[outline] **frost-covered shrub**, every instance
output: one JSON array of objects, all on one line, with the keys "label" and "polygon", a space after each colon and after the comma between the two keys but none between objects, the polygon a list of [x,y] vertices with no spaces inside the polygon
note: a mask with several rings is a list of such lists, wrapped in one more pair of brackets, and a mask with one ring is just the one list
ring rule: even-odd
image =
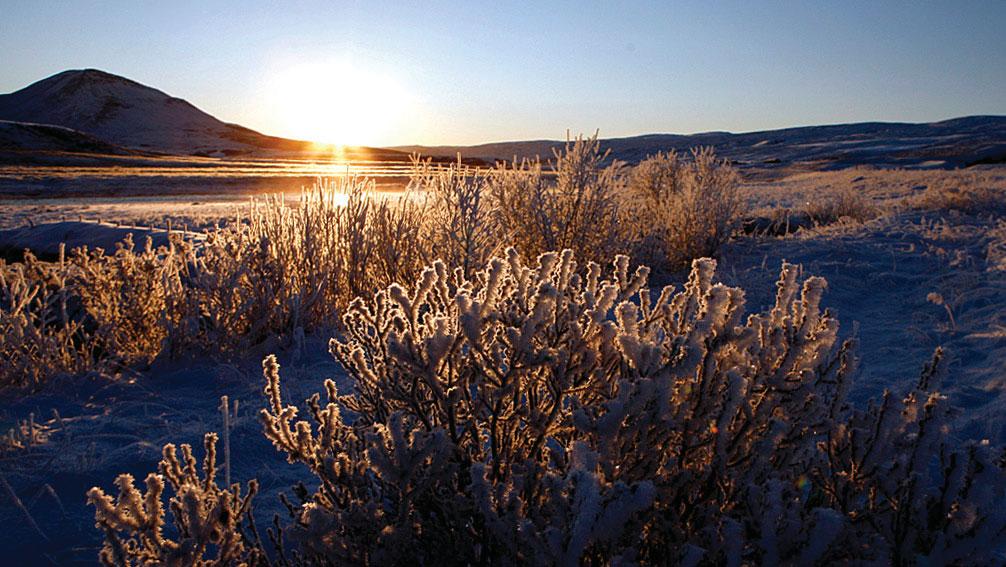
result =
[{"label": "frost-covered shrub", "polygon": [[102,359],[120,364],[149,363],[161,352],[170,332],[184,315],[182,301],[184,294],[179,276],[183,263],[180,255],[176,255],[173,247],[155,250],[148,237],[142,250],[137,251],[130,233],[113,254],[107,256],[104,250],[76,250],[73,257],[73,282],[87,317],[85,323],[94,328],[90,348],[98,350]]},{"label": "frost-covered shrub", "polygon": [[0,388],[15,387],[36,387],[55,375],[82,372],[94,366],[94,358],[91,351],[91,337],[82,324],[78,305],[73,305],[73,297],[67,281],[70,268],[61,247],[59,262],[52,264],[40,262],[30,252],[26,252],[24,262],[8,265],[0,259]]},{"label": "frost-covered shrub", "polygon": [[948,408],[943,397],[935,391],[940,374],[943,354],[939,349],[914,388],[900,401],[886,391],[879,403],[871,403],[866,409],[853,411],[830,431],[822,449],[827,457],[818,461],[809,477],[831,508],[844,512],[844,530],[837,535],[838,547],[831,552],[831,557],[903,564],[971,565],[1000,563],[1006,559],[1006,513],[1001,504],[1006,494],[1004,479],[1004,452],[992,448],[987,441],[958,444],[948,438],[945,416]]},{"label": "frost-covered shrub", "polygon": [[554,152],[554,157],[544,169],[540,160],[500,165],[491,173],[490,190],[501,230],[501,240],[514,246],[528,258],[550,250],[571,249],[581,258],[603,261],[626,247],[624,228],[619,221],[618,212],[624,185],[623,166],[618,162],[609,163],[608,152],[602,152],[596,134],[590,138],[579,137],[567,143],[563,150]]},{"label": "frost-covered shrub", "polygon": [[[409,191],[398,199],[378,196],[371,180],[349,177],[320,182],[291,201],[282,196],[253,200],[247,216],[202,234],[196,243],[175,233],[166,247],[136,246],[130,237],[113,252],[78,250],[62,268],[60,286],[27,284],[10,288],[0,334],[11,359],[0,385],[35,383],[59,372],[118,369],[151,362],[159,356],[198,353],[231,356],[268,341],[299,345],[305,333],[334,326],[353,297],[370,295],[396,281],[412,281],[436,258],[469,278],[505,245],[511,243],[528,258],[550,249],[571,249],[581,258],[602,261],[616,253],[637,251],[637,241],[662,243],[665,257],[689,258],[708,252],[729,233],[722,219],[730,175],[708,152],[697,152],[692,165],[670,167],[671,175],[648,180],[653,199],[625,191],[627,170],[601,150],[596,136],[569,142],[544,169],[539,160],[482,171],[459,163],[442,166],[416,160]],[[39,306],[57,301],[77,306],[68,319],[59,309]],[[635,171],[649,171],[671,159],[667,155],[638,166]],[[28,310],[12,294],[33,294],[34,307]],[[687,234],[667,228],[685,226]]]},{"label": "frost-covered shrub", "polygon": [[430,256],[432,252],[429,241],[426,220],[428,212],[426,201],[413,192],[407,190],[396,199],[385,198],[380,200],[373,208],[368,228],[368,234],[374,240],[376,252],[369,268],[375,280],[384,285],[399,281],[412,281],[416,279],[424,266],[431,261]]},{"label": "frost-covered shrub", "polygon": [[354,296],[369,294],[399,277],[414,277],[425,258],[421,253],[423,211],[410,201],[395,203],[375,197],[371,181],[346,177],[333,184],[322,182],[305,191],[292,203],[280,196],[254,202],[246,220],[209,233],[203,246],[189,257],[183,281],[198,314],[196,329],[185,334],[207,338],[201,342],[234,351],[276,336],[295,340],[305,332],[331,324]]},{"label": "frost-covered shrub", "polygon": [[854,411],[843,400],[854,364],[850,343],[837,344],[838,321],[819,308],[825,281],[815,277],[800,283],[797,267],[784,265],[772,309],[744,318],[744,292],[713,283],[715,262],[698,260],[682,292],[646,290],[647,268],[629,272],[627,257],[618,257],[609,276],[593,263],[581,274],[570,252],[542,254],[536,265],[526,265],[512,248],[471,280],[439,263],[426,270],[412,289],[392,285],[369,301],[356,299],[345,316],[346,338],[332,341],[331,351],[354,378],[354,393],[340,396],[329,380],[324,404],[318,394],[308,401],[309,420],[297,420],[298,410],[282,401],[276,359],[264,362],[269,406],[262,414],[267,437],[294,462],[304,463],[319,480],[315,493],[306,493],[287,538],[307,560],[378,564],[435,562],[447,557],[459,563],[764,563],[957,561],[963,563],[1001,560],[1006,551],[1002,500],[1006,495],[1001,456],[982,443],[955,448],[946,440],[941,397],[933,392],[936,363],[902,402],[887,394],[879,405]]},{"label": "frost-covered shrub", "polygon": [[804,210],[814,224],[821,226],[833,224],[839,222],[864,222],[878,216],[879,210],[863,193],[854,189],[847,188],[833,193],[806,205]]},{"label": "frost-covered shrub", "polygon": [[[88,493],[88,502],[95,507],[96,527],[104,533],[106,539],[98,557],[104,565],[125,566],[139,565],[204,566],[254,565],[262,561],[261,546],[256,537],[249,537],[242,530],[249,515],[251,500],[257,490],[257,482],[251,481],[244,496],[239,484],[223,488],[216,484],[216,434],[207,434],[204,441],[205,452],[201,477],[190,445],[181,445],[181,457],[170,443],[164,447],[158,474],[150,473],[145,480],[146,490],[142,493],[135,485],[132,475],[122,474],[115,480],[119,493],[114,499],[95,486]],[[162,499],[166,487],[165,479],[173,494],[168,502],[173,524],[165,531],[165,512]]]},{"label": "frost-covered shrub", "polygon": [[291,203],[280,196],[253,201],[245,219],[207,232],[196,244],[174,233],[168,246],[153,248],[149,240],[137,247],[130,236],[113,251],[79,249],[55,264],[40,262],[29,254],[25,262],[0,268],[0,349],[5,361],[0,367],[0,387],[35,385],[56,374],[116,370],[136,364],[147,364],[165,353],[174,356],[188,352],[233,355],[271,339],[295,343],[307,332],[323,327],[330,328],[353,297],[371,294],[394,281],[416,278],[432,250],[425,206],[410,197],[397,201],[375,197],[371,181],[345,177],[337,183],[320,182]]},{"label": "frost-covered shrub", "polygon": [[244,287],[238,297],[252,303],[248,306],[250,339],[255,343],[269,334],[289,334],[334,316],[337,308],[348,303],[349,299],[374,287],[368,268],[374,249],[366,231],[372,201],[368,197],[372,184],[362,180],[343,178],[336,187],[323,183],[303,192],[299,200],[290,205],[282,196],[254,203],[247,224],[221,235],[226,247],[228,239],[247,243],[235,271],[243,271]]},{"label": "frost-covered shrub", "polygon": [[695,258],[713,256],[732,234],[740,204],[737,172],[728,163],[718,160],[711,148],[693,149],[689,159],[683,159],[675,152],[659,153],[644,160],[632,169],[627,182],[625,223],[633,228],[633,236],[640,254],[645,261],[668,265],[674,268],[684,267]]},{"label": "frost-covered shrub", "polygon": [[[410,289],[393,284],[369,300],[355,299],[345,316],[345,337],[331,341],[331,351],[354,379],[353,393],[340,396],[332,380],[307,402],[307,420],[283,400],[276,358],[263,362],[267,406],[261,413],[267,439],[318,478],[298,486],[293,524],[272,538],[281,562],[353,564],[451,563],[466,564],[601,564],[631,562],[647,564],[1000,563],[1006,555],[1006,486],[1002,452],[982,443],[956,443],[948,437],[945,400],[936,392],[942,356],[939,351],[912,391],[900,400],[890,394],[862,409],[851,408],[844,400],[855,364],[850,342],[838,343],[838,321],[820,306],[825,280],[812,277],[801,282],[799,268],[784,264],[771,309],[745,317],[743,291],[713,283],[715,262],[697,260],[683,291],[646,289],[647,267],[630,272],[627,257],[619,256],[608,274],[593,262],[580,272],[570,251],[544,254],[530,266],[512,248],[470,279],[437,261]],[[213,483],[213,437],[208,437],[206,475],[200,480],[188,448],[180,465],[169,445],[160,469],[177,491],[172,504],[179,540],[161,534],[160,477],[151,475],[146,496],[122,476],[118,503],[94,488],[89,495],[106,538],[104,560],[155,561],[217,554],[222,561],[259,561],[264,552],[248,515],[248,500]]]},{"label": "frost-covered shrub", "polygon": [[489,188],[491,177],[487,171],[470,167],[458,162],[446,167],[415,159],[408,189],[422,198],[426,220],[423,227],[424,240],[430,248],[423,255],[439,258],[450,266],[460,268],[465,274],[470,275],[483,266],[500,245],[500,235],[495,208],[502,205],[490,201]]}]

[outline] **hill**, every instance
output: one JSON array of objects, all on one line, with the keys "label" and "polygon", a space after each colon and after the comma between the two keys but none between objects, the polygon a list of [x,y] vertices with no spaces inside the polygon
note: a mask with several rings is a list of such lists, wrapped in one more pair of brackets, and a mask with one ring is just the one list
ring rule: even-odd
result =
[{"label": "hill", "polygon": [[52,151],[82,153],[97,153],[117,155],[134,153],[124,148],[111,144],[79,131],[68,128],[46,124],[40,124],[0,120],[0,148],[16,151]]},{"label": "hill", "polygon": [[[658,151],[684,151],[697,146],[714,146],[719,154],[743,167],[776,168],[799,166],[816,169],[836,169],[857,165],[872,165],[884,167],[958,167],[981,163],[996,163],[1006,161],[1006,116],[973,116],[931,123],[893,123],[879,122],[801,127],[744,133],[712,132],[688,135],[668,134],[653,134],[622,138],[603,139],[602,146],[611,150],[613,157],[632,163]],[[494,143],[471,146],[399,146],[392,149],[432,156],[454,156],[460,153],[463,157],[490,160],[509,160],[515,158],[551,157],[553,149],[561,147],[564,142],[553,140],[536,140]]]}]

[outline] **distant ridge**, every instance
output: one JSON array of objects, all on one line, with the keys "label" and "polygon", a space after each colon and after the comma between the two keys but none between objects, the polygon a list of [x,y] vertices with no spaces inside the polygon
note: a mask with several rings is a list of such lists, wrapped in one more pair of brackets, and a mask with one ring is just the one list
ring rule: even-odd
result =
[{"label": "distant ridge", "polygon": [[[745,133],[711,132],[688,135],[668,134],[650,134],[621,138],[602,139],[602,147],[611,150],[612,157],[632,163],[659,151],[685,151],[697,146],[714,146],[720,156],[733,161],[742,167],[771,168],[801,165],[818,169],[833,169],[858,165],[873,165],[885,167],[961,167],[981,163],[1000,163],[1006,161],[1006,116],[969,116],[930,123],[873,122],[799,127]],[[565,142],[554,140],[534,140],[492,143],[470,146],[397,146],[392,149],[432,156],[461,156],[491,161],[540,157],[551,158],[553,149],[561,148]]]},{"label": "distant ridge", "polygon": [[[184,99],[173,97],[161,91],[126,78],[96,69],[66,70],[10,94],[0,95],[0,120],[58,126],[78,131],[110,145],[150,152],[180,155],[288,157],[325,153],[323,149],[310,142],[268,136],[242,126],[226,123],[199,109]],[[349,148],[345,157],[352,159],[404,160],[409,156],[392,150],[368,148]]]}]

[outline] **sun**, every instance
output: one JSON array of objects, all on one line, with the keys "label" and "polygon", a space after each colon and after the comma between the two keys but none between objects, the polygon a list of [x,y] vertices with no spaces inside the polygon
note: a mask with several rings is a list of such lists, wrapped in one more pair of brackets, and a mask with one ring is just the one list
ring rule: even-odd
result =
[{"label": "sun", "polygon": [[372,70],[357,67],[347,62],[332,63],[302,63],[293,65],[276,73],[271,79],[270,102],[276,122],[285,136],[328,144],[351,145],[378,145],[405,112],[409,101],[403,89],[390,77]]}]

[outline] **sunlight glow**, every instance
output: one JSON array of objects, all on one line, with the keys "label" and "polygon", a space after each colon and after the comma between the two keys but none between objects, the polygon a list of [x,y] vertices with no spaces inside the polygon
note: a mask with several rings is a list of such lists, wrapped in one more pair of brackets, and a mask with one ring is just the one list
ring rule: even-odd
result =
[{"label": "sunlight glow", "polygon": [[370,70],[359,68],[348,62],[328,63],[299,63],[279,71],[271,78],[269,88],[269,101],[277,123],[282,125],[286,136],[327,144],[358,145],[375,145],[398,121],[406,112],[409,102],[405,92],[392,78]]}]

